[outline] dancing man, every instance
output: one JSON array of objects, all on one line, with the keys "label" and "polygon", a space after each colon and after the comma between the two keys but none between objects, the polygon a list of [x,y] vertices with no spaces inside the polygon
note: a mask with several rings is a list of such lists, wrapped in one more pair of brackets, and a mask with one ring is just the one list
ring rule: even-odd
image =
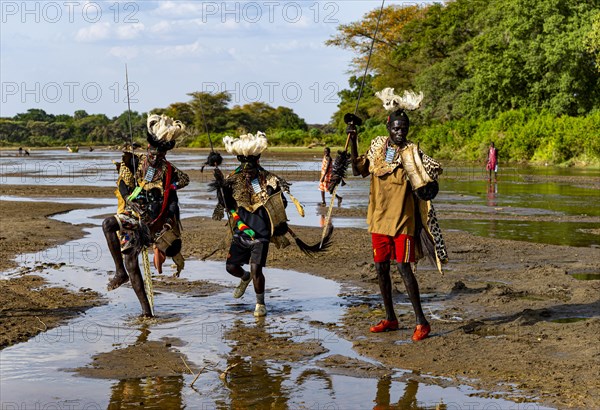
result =
[{"label": "dancing man", "polygon": [[181,230],[177,190],[186,187],[189,182],[188,176],[165,159],[166,152],[175,146],[176,138],[184,132],[185,127],[181,122],[162,115],[150,115],[147,121],[148,128],[147,139],[149,143],[146,154],[135,154],[131,151],[124,152],[122,162],[117,164],[119,172],[116,194],[119,204],[117,214],[105,219],[102,226],[110,252],[116,266],[116,275],[109,281],[108,290],[113,290],[130,280],[142,308],[143,316],[149,317],[153,316],[152,310],[139,265],[138,257],[143,248],[154,245],[154,263],[159,273],[166,256],[171,256],[177,266],[177,277],[183,268],[184,262],[182,255],[180,234]]},{"label": "dancing man", "polygon": [[[259,161],[261,154],[267,147],[267,140],[264,133],[259,132],[255,135],[246,134],[234,139],[228,136],[223,138],[226,151],[236,156],[240,164],[232,173],[225,178],[219,169],[215,167],[215,182],[211,184],[213,190],[217,191],[219,199],[213,218],[219,220],[227,213],[233,235],[226,262],[226,271],[241,280],[233,293],[233,298],[241,298],[252,280],[257,300],[253,316],[262,317],[267,314],[265,302],[265,277],[262,270],[266,265],[270,241],[278,247],[285,247],[290,244],[284,234],[290,233],[302,251],[309,254],[320,251],[319,244],[310,246],[301,241],[291,230],[287,224],[286,206],[287,201],[283,194],[287,193],[301,215],[305,216],[302,207],[289,191],[289,184],[283,179],[261,167]],[[329,246],[331,234],[330,230],[324,243],[323,250]],[[250,263],[250,271],[244,270],[243,265]]]}]

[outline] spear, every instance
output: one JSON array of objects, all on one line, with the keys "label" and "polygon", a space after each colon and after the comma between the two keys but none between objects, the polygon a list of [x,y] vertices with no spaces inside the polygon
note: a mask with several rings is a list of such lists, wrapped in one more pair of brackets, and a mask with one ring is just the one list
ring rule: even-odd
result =
[{"label": "spear", "polygon": [[208,156],[207,161],[203,164],[201,168],[201,172],[203,172],[205,165],[214,166],[215,180],[214,185],[223,202],[223,206],[226,216],[227,214],[228,223],[231,229],[233,229],[234,225],[231,219],[230,211],[226,208],[225,197],[222,185],[222,181],[217,180],[217,173],[220,173],[222,178],[222,173],[219,168],[219,166],[222,162],[222,157],[219,153],[214,150],[214,147],[204,112],[202,103],[200,98],[197,99],[200,110],[201,115],[205,130],[207,134],[210,146],[211,151]]},{"label": "spear", "polygon": [[[151,315],[154,315],[154,298],[152,282],[152,275],[151,273],[147,247],[144,246],[142,250],[143,274],[143,279],[145,290],[147,300],[150,306]],[[132,125],[129,88],[127,64],[125,64],[126,78],[126,89],[128,109],[128,117],[130,137],[131,142],[132,162],[133,174],[136,187],[129,198],[134,198],[138,195],[142,188],[142,186],[138,186],[136,171],[136,164],[134,150],[134,145]],[[141,215],[137,215],[141,224]]]},{"label": "spear", "polygon": [[134,152],[134,143],[132,125],[131,113],[129,88],[127,64],[125,64],[126,78],[126,90],[128,110],[128,122],[131,145],[132,155],[132,163],[134,180],[137,187],[137,180],[135,176],[136,174],[136,168]]},{"label": "spear", "polygon": [[[347,138],[345,144],[344,151],[339,151],[337,156],[334,162],[332,171],[333,175],[330,183],[328,189],[332,196],[328,210],[322,234],[320,247],[322,247],[325,238],[327,234],[327,227],[329,226],[334,206],[334,201],[336,197],[337,190],[340,184],[344,184],[343,180],[349,163],[348,147],[350,142],[351,132],[348,132]],[[362,120],[356,115],[362,95],[371,58],[383,11],[385,0],[382,0],[376,25],[369,51],[367,62],[359,90],[359,94],[355,106],[354,113],[347,113],[344,117],[344,122],[350,127],[351,125],[354,129],[362,124]]]}]

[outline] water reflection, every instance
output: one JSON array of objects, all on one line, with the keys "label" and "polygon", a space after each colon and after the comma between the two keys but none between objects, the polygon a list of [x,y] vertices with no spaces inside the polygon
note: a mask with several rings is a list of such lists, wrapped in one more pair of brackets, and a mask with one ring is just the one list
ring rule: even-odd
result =
[{"label": "water reflection", "polygon": [[[229,391],[228,403],[217,401],[218,408],[229,409],[268,408],[287,408],[289,397],[289,387],[284,387],[285,381],[289,379],[293,367],[287,363],[282,364],[266,359],[270,356],[264,354],[269,350],[273,336],[266,329],[264,318],[257,320],[255,328],[238,320],[233,327],[225,336],[232,344],[237,345],[239,354],[233,354],[227,357],[227,366],[232,369],[225,379],[225,384]],[[248,333],[252,333],[246,340],[239,337]]]},{"label": "water reflection", "polygon": [[498,193],[498,184],[495,182],[490,182],[488,183],[487,196],[487,205],[491,207],[496,207],[497,205],[496,197]]},{"label": "water reflection", "polygon": [[[404,385],[404,390],[402,395],[397,402],[392,403],[391,395],[390,391],[392,387],[392,379],[388,376],[378,379],[377,388],[374,410],[426,410],[432,408],[431,406],[424,406],[420,405],[417,399],[417,395],[419,384],[417,381],[410,379]],[[435,410],[446,410],[446,405],[441,402],[435,406]]]},{"label": "water reflection", "polygon": [[185,408],[182,396],[182,391],[184,384],[184,380],[183,376],[171,376],[167,377],[149,377],[138,379],[131,379],[121,380],[116,384],[111,387],[111,396],[107,409],[111,410],[124,409],[180,409]]},{"label": "water reflection", "polygon": [[[122,379],[115,384],[111,386],[111,392],[110,401],[107,407],[109,410],[142,408],[153,409],[180,409],[185,407],[182,395],[182,391],[184,386],[184,377],[180,375],[178,376],[152,376],[141,378]],[[147,342],[150,332],[147,326],[143,326],[139,335],[136,340],[131,346],[140,345]]]}]

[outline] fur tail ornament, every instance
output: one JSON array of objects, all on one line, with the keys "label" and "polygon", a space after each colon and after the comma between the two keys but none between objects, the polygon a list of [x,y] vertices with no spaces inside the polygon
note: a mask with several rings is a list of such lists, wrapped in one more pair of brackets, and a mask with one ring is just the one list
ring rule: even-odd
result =
[{"label": "fur tail ornament", "polygon": [[329,193],[332,194],[336,186],[340,184],[345,185],[344,179],[350,162],[350,156],[348,151],[338,151],[338,154],[335,159],[332,166],[332,174],[328,188]]},{"label": "fur tail ornament", "polygon": [[201,166],[201,171],[202,173],[205,167],[206,166],[216,167],[220,166],[223,160],[222,156],[218,152],[214,151],[211,151],[208,156],[206,162]]},{"label": "fur tail ornament", "polygon": [[309,245],[302,241],[288,226],[288,232],[294,239],[299,249],[307,255],[312,256],[317,253],[324,251],[332,244],[331,240],[333,232],[333,226],[329,225],[326,235],[323,241],[321,247],[319,242],[314,245]]}]

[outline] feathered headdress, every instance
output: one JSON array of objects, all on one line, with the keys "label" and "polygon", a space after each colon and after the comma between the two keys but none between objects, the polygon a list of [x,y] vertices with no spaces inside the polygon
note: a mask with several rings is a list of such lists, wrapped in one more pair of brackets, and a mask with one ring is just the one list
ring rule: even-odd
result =
[{"label": "feathered headdress", "polygon": [[226,151],[237,156],[258,156],[266,149],[268,145],[265,133],[258,131],[256,135],[250,134],[246,134],[242,135],[238,138],[233,138],[229,136],[224,137],[223,141]]},{"label": "feathered headdress", "polygon": [[175,146],[177,138],[185,132],[185,126],[181,121],[173,119],[164,115],[153,114],[148,116],[147,123],[147,139],[148,143],[160,151],[165,152],[171,149]]},{"label": "feathered headdress", "polygon": [[406,110],[411,111],[419,108],[423,98],[423,93],[416,94],[413,91],[405,90],[403,95],[401,96],[394,94],[394,88],[389,88],[389,87],[375,93],[375,96],[382,100],[384,108],[388,111]]}]

